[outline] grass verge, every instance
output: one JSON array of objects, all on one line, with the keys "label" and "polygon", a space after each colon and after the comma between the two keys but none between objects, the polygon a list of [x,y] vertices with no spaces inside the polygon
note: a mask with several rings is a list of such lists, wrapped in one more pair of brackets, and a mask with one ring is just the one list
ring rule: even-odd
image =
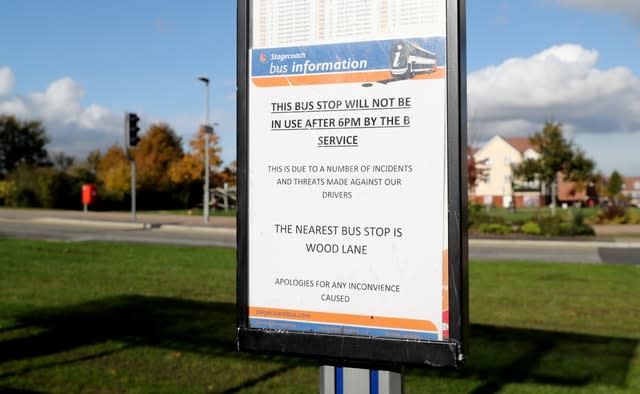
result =
[{"label": "grass verge", "polygon": [[[314,360],[235,353],[235,250],[221,249],[123,244],[0,240],[0,391],[64,393],[85,392],[116,393],[313,393],[318,391],[318,368]],[[637,266],[618,266],[492,262],[473,262],[470,268],[471,326],[470,359],[460,371],[411,368],[405,369],[405,393],[491,393],[635,393],[640,391],[640,297],[638,290],[640,271]]]}]

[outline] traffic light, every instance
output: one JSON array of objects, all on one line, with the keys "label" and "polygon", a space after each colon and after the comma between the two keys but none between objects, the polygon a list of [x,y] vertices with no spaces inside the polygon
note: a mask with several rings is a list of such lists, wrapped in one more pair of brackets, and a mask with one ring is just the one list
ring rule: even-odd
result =
[{"label": "traffic light", "polygon": [[140,140],[137,133],[141,130],[138,126],[139,118],[136,113],[128,113],[128,128],[129,146],[132,147],[138,146],[137,145]]}]

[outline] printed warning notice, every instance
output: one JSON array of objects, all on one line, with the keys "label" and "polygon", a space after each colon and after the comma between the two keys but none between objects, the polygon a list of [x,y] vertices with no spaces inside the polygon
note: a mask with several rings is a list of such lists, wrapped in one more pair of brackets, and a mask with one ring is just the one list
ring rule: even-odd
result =
[{"label": "printed warning notice", "polygon": [[445,207],[446,191],[446,88],[444,37],[428,37],[289,47],[255,48],[250,51],[249,114],[249,325],[258,328],[436,340],[443,338],[443,285],[443,257],[446,251]]}]

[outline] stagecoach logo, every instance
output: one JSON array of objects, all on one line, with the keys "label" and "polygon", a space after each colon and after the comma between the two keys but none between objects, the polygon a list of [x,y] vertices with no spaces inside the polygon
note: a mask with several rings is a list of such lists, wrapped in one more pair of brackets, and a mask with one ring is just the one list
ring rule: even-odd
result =
[{"label": "stagecoach logo", "polygon": [[268,58],[266,54],[267,53],[262,52],[259,56],[259,58],[260,62],[264,64],[265,63],[267,62]]}]

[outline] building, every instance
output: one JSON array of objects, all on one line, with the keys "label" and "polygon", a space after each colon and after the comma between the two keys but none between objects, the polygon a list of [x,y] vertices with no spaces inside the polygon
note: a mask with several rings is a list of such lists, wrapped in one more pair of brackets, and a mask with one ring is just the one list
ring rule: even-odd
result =
[{"label": "building", "polygon": [[626,200],[632,205],[640,208],[640,176],[630,176],[628,177],[623,177],[624,181],[622,192],[621,192]]},{"label": "building", "polygon": [[514,180],[512,166],[520,163],[527,159],[536,159],[540,156],[531,145],[528,137],[507,138],[499,136],[495,136],[475,152],[475,159],[484,170],[484,174],[470,196],[470,201],[481,204],[499,207],[510,207],[513,203],[516,207],[539,206],[544,204],[543,196],[540,183],[536,181],[529,182]]},{"label": "building", "polygon": [[570,204],[577,205],[584,204],[592,207],[598,203],[598,195],[596,191],[595,185],[592,181],[586,184],[578,184],[574,182],[566,181],[565,182],[563,173],[558,173],[557,201],[562,204]]},{"label": "building", "polygon": [[[531,144],[528,137],[522,137],[508,138],[495,135],[490,141],[475,151],[474,157],[484,173],[474,189],[470,191],[469,200],[476,203],[498,207],[539,207],[551,202],[551,190],[539,181],[529,181],[513,178],[513,166],[521,163],[527,159],[538,159],[540,155]],[[565,180],[562,173],[557,174],[556,202],[560,204],[578,204],[593,205],[599,201],[593,184],[579,184]]]}]

